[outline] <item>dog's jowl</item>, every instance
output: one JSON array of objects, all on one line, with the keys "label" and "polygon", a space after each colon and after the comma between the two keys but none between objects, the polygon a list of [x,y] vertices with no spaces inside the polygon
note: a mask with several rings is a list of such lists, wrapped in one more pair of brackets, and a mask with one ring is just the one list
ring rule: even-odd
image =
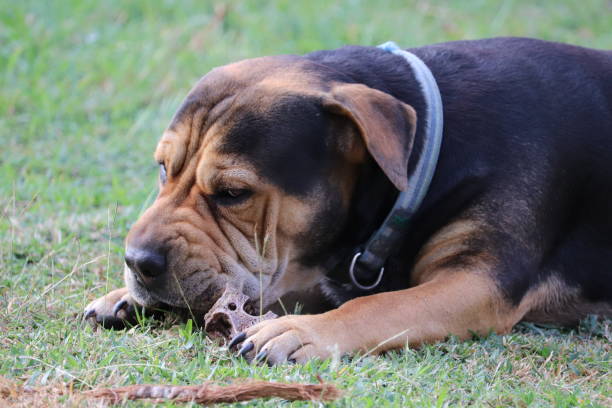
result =
[{"label": "dog's jowl", "polygon": [[[246,60],[212,70],[195,85],[163,134],[154,156],[160,167],[159,196],[131,229],[126,240],[125,286],[89,304],[85,316],[111,328],[133,321],[135,308],[188,310],[202,317],[229,284],[249,297],[256,306],[272,307],[278,299],[306,293],[317,313],[285,316],[253,325],[234,341],[246,357],[265,356],[270,363],[325,358],[334,353],[374,352],[442,340],[451,334],[466,339],[473,333],[506,332],[521,320],[573,324],[589,314],[612,316],[612,53],[539,40],[504,38],[487,40],[451,42],[407,50],[410,54],[377,47],[346,47],[299,56],[277,56]],[[404,201],[418,204],[403,218]],[[367,271],[368,258],[382,265]],[[424,82],[422,72],[432,73]]]}]

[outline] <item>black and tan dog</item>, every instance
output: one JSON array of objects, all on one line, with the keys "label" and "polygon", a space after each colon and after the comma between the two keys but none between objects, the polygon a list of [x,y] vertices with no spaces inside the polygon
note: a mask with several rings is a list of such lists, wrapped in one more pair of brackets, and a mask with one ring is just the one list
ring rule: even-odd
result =
[{"label": "black and tan dog", "polygon": [[399,247],[393,248],[380,285],[369,291],[354,286],[346,273],[353,254],[381,225],[422,152],[426,103],[409,64],[402,57],[374,47],[350,47],[298,56],[273,56],[243,61],[212,70],[193,88],[162,137],[154,157],[161,165],[159,196],[129,232],[126,244],[125,288],[116,290],[88,305],[86,317],[114,327],[129,319],[135,306],[186,308],[202,315],[230,284],[270,306],[285,294],[319,290],[332,305],[325,313],[286,316],[256,325],[239,338],[248,357],[262,350],[270,363],[325,358],[335,352],[380,351],[444,339],[451,334],[465,339],[473,333],[506,332],[521,320],[570,324],[589,314],[612,316],[612,52],[528,39],[502,38],[439,44],[410,50],[424,61],[435,77],[442,97],[444,117],[443,141],[431,186]]}]

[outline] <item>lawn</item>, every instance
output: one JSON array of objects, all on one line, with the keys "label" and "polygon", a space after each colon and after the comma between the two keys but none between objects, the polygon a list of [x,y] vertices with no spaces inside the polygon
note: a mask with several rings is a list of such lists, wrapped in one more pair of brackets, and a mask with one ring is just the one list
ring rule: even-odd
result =
[{"label": "lawn", "polygon": [[[151,157],[157,140],[192,83],[213,67],[248,57],[284,53],[298,53],[350,44],[374,45],[391,39],[406,47],[441,41],[504,35],[529,36],[612,50],[612,4],[609,0],[505,1],[273,1],[98,1],[0,1],[0,375],[20,384],[55,387],[67,383],[75,390],[147,382],[194,384],[211,379],[254,378],[281,381],[317,382],[317,376],[342,388],[346,396],[330,406],[539,406],[612,406],[611,348],[611,322],[590,319],[574,330],[520,324],[511,334],[460,343],[453,340],[415,350],[406,350],[381,357],[368,356],[270,368],[250,365],[213,344],[199,331],[184,325],[150,321],[126,331],[94,331],[78,318],[86,303],[121,285],[123,239],[130,225],[156,193],[157,166]],[[87,405],[77,396],[43,396],[23,396],[17,403]],[[258,401],[257,406],[278,406],[278,400]]]}]

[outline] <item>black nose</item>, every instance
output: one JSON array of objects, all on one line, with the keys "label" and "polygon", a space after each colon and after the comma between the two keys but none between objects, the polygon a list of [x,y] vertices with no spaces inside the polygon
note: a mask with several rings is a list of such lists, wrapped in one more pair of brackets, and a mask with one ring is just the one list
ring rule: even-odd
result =
[{"label": "black nose", "polygon": [[164,252],[147,248],[137,248],[127,247],[125,255],[125,261],[128,267],[134,272],[144,277],[153,278],[161,275],[166,272],[166,256]]}]

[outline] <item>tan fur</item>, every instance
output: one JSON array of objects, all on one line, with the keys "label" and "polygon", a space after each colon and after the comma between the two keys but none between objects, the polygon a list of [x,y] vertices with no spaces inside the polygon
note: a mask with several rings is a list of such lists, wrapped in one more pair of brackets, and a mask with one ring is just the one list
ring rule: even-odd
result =
[{"label": "tan fur", "polygon": [[[414,345],[442,340],[451,334],[463,339],[470,337],[473,333],[486,334],[491,331],[502,333],[508,331],[516,322],[506,316],[507,306],[503,303],[494,283],[485,265],[481,270],[475,269],[446,271],[449,273],[440,273],[438,277],[413,288],[401,291],[386,293],[358,299],[339,308],[338,312],[347,315],[368,313],[370,323],[378,321],[364,333],[366,337],[362,342],[370,349],[375,348],[379,351],[400,347],[407,343]],[[386,317],[383,319],[375,319],[376,315]],[[407,329],[404,334],[394,337]]]},{"label": "tan fur", "polygon": [[276,364],[288,358],[302,363],[313,357],[327,358],[333,355],[359,351],[369,353],[377,353],[410,345],[414,346],[442,340],[452,334],[464,340],[476,333],[484,335],[490,332],[505,333],[517,322],[498,292],[486,269],[480,270],[469,269],[464,271],[456,270],[440,273],[437,278],[410,289],[384,293],[353,299],[337,309],[319,315],[289,316],[274,320],[263,322],[247,330],[248,340],[256,344],[256,351],[269,350],[269,361]]},{"label": "tan fur", "polygon": [[[479,221],[466,219],[453,222],[445,227],[431,238],[423,247],[419,252],[415,265],[411,274],[412,285],[417,285],[432,279],[444,269],[437,268],[437,266],[469,249],[468,242],[472,237],[481,233],[483,227]],[[487,256],[482,253],[481,257]]]}]

